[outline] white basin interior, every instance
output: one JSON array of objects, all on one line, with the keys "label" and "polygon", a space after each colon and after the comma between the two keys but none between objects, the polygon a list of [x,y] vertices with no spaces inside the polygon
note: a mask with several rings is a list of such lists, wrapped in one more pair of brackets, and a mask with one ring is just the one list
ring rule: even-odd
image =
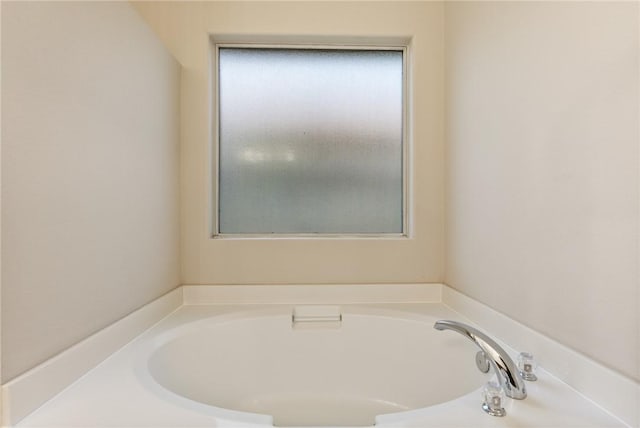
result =
[{"label": "white basin interior", "polygon": [[197,402],[238,411],[273,415],[274,426],[372,426],[376,415],[398,412],[425,407],[451,400],[479,388],[487,378],[474,365],[475,346],[457,333],[436,331],[433,327],[436,318],[392,312],[371,312],[343,307],[342,322],[318,322],[292,325],[291,312],[283,309],[276,313],[257,313],[238,318],[210,318],[179,327],[166,334],[165,340],[159,340],[148,361],[148,370],[154,380],[168,390]]}]

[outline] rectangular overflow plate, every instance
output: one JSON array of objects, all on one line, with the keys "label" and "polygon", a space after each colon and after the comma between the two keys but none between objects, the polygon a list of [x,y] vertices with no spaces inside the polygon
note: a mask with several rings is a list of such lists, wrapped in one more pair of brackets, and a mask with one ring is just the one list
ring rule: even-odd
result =
[{"label": "rectangular overflow plate", "polygon": [[292,326],[295,328],[305,326],[310,327],[314,326],[321,327],[339,327],[342,321],[342,315],[340,306],[334,305],[302,305],[298,306],[295,306],[292,311]]}]

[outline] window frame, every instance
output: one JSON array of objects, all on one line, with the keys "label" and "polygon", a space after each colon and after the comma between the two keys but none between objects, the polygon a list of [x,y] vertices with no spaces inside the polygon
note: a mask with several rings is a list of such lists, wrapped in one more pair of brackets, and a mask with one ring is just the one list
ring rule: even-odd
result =
[{"label": "window frame", "polygon": [[[409,129],[410,119],[410,88],[409,45],[394,43],[389,44],[381,43],[367,44],[350,43],[346,44],[336,43],[327,44],[317,43],[280,43],[219,41],[211,40],[210,77],[210,101],[209,118],[211,122],[211,157],[209,182],[212,188],[210,195],[209,231],[211,239],[407,239],[411,237],[411,233],[410,164],[410,155],[412,147]],[[221,48],[283,49],[334,50],[375,50],[398,51],[402,53],[402,139],[401,143],[402,175],[402,231],[398,233],[247,233],[220,233],[220,121],[219,72],[219,52]]]}]

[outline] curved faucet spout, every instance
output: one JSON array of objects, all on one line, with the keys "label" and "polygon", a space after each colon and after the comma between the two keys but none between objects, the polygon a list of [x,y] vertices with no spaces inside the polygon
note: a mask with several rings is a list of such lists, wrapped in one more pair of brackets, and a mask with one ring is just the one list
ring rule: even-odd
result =
[{"label": "curved faucet spout", "polygon": [[507,396],[516,399],[522,399],[526,398],[526,394],[525,383],[518,371],[516,365],[503,348],[498,345],[495,341],[483,333],[468,325],[456,321],[446,320],[441,320],[434,323],[434,328],[438,330],[452,330],[457,332],[468,338],[473,342],[484,352],[493,368],[496,375]]}]

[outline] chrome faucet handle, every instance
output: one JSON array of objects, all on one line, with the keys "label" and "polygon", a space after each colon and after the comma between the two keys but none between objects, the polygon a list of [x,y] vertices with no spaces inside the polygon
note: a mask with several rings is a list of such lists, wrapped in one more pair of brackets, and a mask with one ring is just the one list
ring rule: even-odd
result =
[{"label": "chrome faucet handle", "polygon": [[448,320],[441,320],[434,323],[434,328],[438,330],[452,330],[461,334],[469,339],[476,344],[485,355],[495,372],[501,387],[503,388],[507,396],[514,399],[522,399],[526,398],[526,392],[525,383],[520,374],[516,365],[505,350],[487,335],[468,325],[460,322]]}]

